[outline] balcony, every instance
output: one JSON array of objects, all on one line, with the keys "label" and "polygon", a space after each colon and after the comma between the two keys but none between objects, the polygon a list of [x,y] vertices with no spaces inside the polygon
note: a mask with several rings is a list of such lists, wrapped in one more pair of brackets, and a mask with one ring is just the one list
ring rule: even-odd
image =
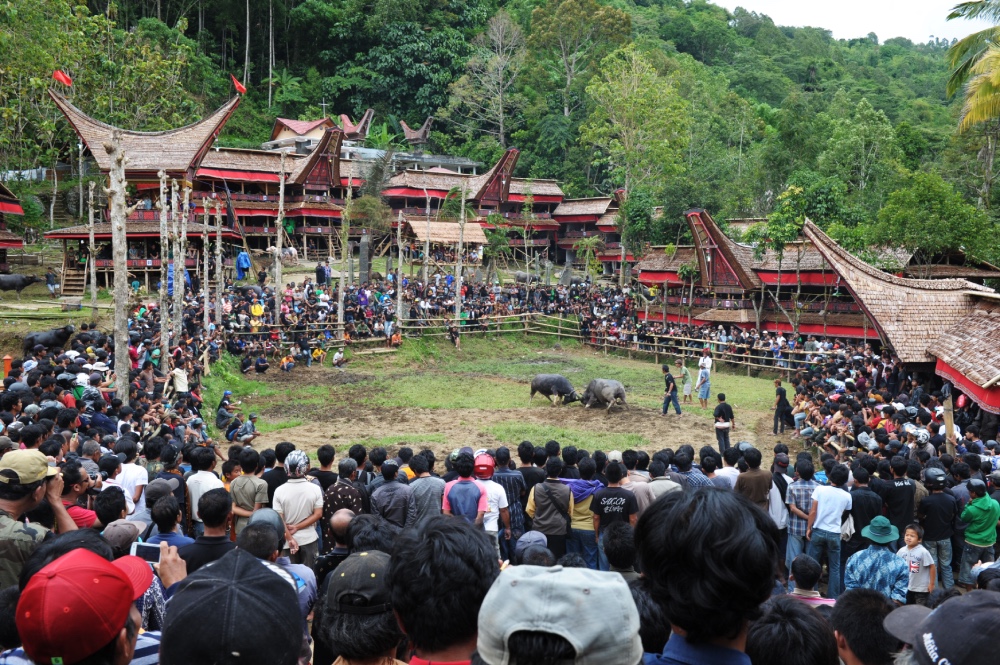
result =
[{"label": "balcony", "polygon": [[546,238],[532,239],[515,238],[513,239],[509,239],[509,245],[515,247],[521,247],[525,246],[532,247],[547,247],[550,241]]}]

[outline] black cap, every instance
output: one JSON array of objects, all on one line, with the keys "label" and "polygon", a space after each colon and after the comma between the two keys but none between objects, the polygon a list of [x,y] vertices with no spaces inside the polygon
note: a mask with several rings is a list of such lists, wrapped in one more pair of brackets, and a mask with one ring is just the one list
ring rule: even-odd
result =
[{"label": "black cap", "polygon": [[392,611],[389,583],[387,577],[390,559],[388,554],[378,551],[354,552],[339,565],[330,576],[330,582],[327,594],[327,608],[346,614],[358,614],[369,615]]},{"label": "black cap", "polygon": [[171,599],[162,629],[160,659],[161,665],[187,665],[205,663],[220,665],[245,665],[249,663],[266,663],[270,665],[296,665],[304,640],[302,618],[293,579],[278,567],[255,557],[247,551],[238,549],[229,552],[213,563],[202,567],[182,581]]},{"label": "black cap", "polygon": [[933,611],[921,605],[907,605],[896,609],[884,618],[883,623],[886,632],[913,647],[914,661],[920,665],[936,665],[946,663],[969,665],[991,665],[997,662],[994,634],[1000,629],[1000,593],[982,590],[973,590],[967,594],[949,599]]}]

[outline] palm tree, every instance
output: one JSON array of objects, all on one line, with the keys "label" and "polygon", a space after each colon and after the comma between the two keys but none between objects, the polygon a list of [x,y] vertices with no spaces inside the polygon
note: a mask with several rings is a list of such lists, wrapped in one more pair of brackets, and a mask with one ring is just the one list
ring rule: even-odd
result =
[{"label": "palm tree", "polygon": [[574,242],[573,249],[581,253],[583,256],[587,272],[591,275],[593,281],[597,281],[597,270],[601,268],[601,264],[597,257],[597,253],[604,248],[604,241],[601,236],[596,235],[588,237],[582,238]]},{"label": "palm tree", "polygon": [[[949,96],[957,93],[970,77],[974,66],[983,56],[990,46],[1000,42],[1000,26],[994,26],[971,34],[960,40],[950,47],[947,56],[950,64],[954,69],[947,83],[946,91]],[[948,20],[960,18],[970,20],[981,19],[1000,24],[1000,0],[973,0],[956,5],[948,16]]]},{"label": "palm tree", "polygon": [[[485,278],[487,282],[491,282],[491,278],[498,267],[499,260],[510,255],[511,250],[507,233],[499,228],[490,229],[484,227],[484,233],[487,239],[487,244],[482,247],[482,258],[486,273]],[[502,221],[502,217],[494,213],[487,218],[488,222],[495,227],[498,221]]]}]

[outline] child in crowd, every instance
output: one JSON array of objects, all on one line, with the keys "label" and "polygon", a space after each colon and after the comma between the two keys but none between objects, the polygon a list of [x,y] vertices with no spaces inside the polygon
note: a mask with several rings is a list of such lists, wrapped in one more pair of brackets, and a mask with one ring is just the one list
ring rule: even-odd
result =
[{"label": "child in crowd", "polygon": [[915,604],[926,605],[928,596],[934,589],[936,570],[933,557],[927,549],[922,546],[923,534],[923,528],[916,524],[911,524],[906,527],[904,537],[905,546],[898,551],[897,555],[905,560],[909,567],[909,580],[906,597],[906,604]]}]

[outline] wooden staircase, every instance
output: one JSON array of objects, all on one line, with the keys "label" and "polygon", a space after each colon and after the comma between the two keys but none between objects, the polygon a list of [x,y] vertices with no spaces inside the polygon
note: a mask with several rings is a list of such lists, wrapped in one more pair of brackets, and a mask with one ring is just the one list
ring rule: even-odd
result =
[{"label": "wooden staircase", "polygon": [[74,262],[66,260],[64,256],[64,261],[61,284],[60,295],[64,297],[81,297],[85,294],[87,282],[87,273],[89,265],[80,266]]}]

